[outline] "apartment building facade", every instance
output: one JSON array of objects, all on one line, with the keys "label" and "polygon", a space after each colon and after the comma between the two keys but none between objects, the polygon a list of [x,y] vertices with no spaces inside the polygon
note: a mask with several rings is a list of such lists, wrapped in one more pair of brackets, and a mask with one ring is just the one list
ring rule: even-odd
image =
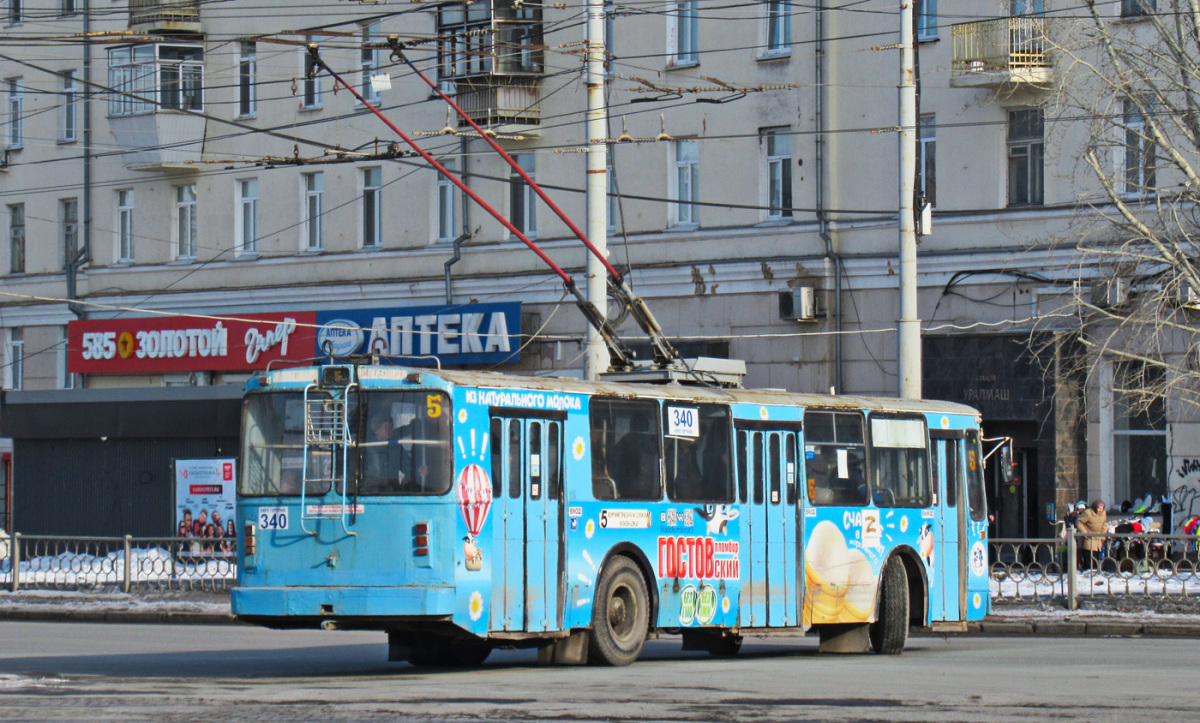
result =
[{"label": "apartment building facade", "polygon": [[[519,373],[579,374],[585,325],[556,278],[503,226],[432,169],[314,60],[310,50],[582,283],[587,253],[565,224],[405,63],[410,61],[479,122],[582,228],[586,214],[584,7],[577,3],[537,7],[513,1],[392,6],[385,3],[201,3],[197,1],[0,0],[18,51],[0,54],[5,110],[0,216],[8,241],[0,251],[5,456],[5,528],[62,532],[63,520],[33,511],[99,467],[114,480],[92,493],[118,507],[131,477],[157,488],[164,459],[233,453],[239,384],[271,360],[313,357],[347,342],[320,327],[351,320],[372,350]],[[608,251],[686,354],[745,359],[748,385],[800,391],[892,395],[896,390],[898,10],[889,5],[804,8],[774,0],[729,6],[682,0],[650,6],[611,4],[606,9]],[[1200,437],[1166,399],[1150,414],[1133,414],[1104,389],[1119,366],[1102,358],[1080,375],[1081,349],[1071,317],[1046,324],[1092,271],[1075,267],[1073,249],[1046,240],[1070,236],[1096,193],[1071,159],[1072,132],[1052,133],[1045,110],[1060,79],[1043,7],[974,3],[969,18],[940,16],[935,2],[925,2],[919,15],[920,105],[918,186],[934,211],[918,250],[925,395],[975,405],[989,437],[1015,439],[1015,480],[990,482],[997,536],[1046,535],[1065,504],[1094,495],[1113,500],[1197,484],[1182,473],[1200,452]],[[65,454],[91,461],[67,474],[47,474],[49,461]],[[403,333],[371,334],[376,319],[408,319]],[[113,447],[120,418],[141,447]],[[142,470],[115,463],[133,448],[147,460]],[[637,327],[625,320],[620,328],[637,349]],[[403,45],[403,56],[383,46],[390,35]],[[466,341],[469,327],[492,341]]]}]

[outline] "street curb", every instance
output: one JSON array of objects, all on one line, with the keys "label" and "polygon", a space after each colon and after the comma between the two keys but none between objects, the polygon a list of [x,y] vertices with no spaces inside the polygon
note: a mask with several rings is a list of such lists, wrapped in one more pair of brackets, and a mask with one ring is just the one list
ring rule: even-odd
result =
[{"label": "street curb", "polygon": [[238,622],[232,614],[174,611],[146,611],[84,610],[62,611],[23,609],[0,610],[0,621],[43,622],[130,623],[221,625],[237,624]]}]

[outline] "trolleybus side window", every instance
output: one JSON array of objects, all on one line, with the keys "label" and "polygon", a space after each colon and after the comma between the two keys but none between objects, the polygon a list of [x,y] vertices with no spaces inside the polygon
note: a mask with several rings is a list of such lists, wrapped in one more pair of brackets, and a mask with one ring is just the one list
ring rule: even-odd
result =
[{"label": "trolleybus side window", "polygon": [[867,504],[866,450],[864,439],[862,415],[857,413],[818,411],[805,412],[804,428],[807,489],[810,502],[818,506],[861,506]]},{"label": "trolleybus side window", "polygon": [[663,407],[664,457],[668,496],[672,501],[723,503],[734,501],[730,464],[730,413],[726,406],[714,404],[680,404],[667,402]]},{"label": "trolleybus side window", "polygon": [[769,463],[770,497],[771,504],[776,505],[781,502],[781,480],[780,457],[780,435],[776,434],[771,434],[769,440]]},{"label": "trolleybus side window", "polygon": [[985,489],[983,480],[981,440],[978,430],[971,429],[967,431],[967,498],[971,519],[977,522],[982,522],[987,518]]},{"label": "trolleybus side window", "polygon": [[503,493],[502,462],[503,439],[502,435],[503,429],[503,420],[494,416],[490,421],[491,457],[492,498],[500,498]]},{"label": "trolleybus side window", "polygon": [[362,425],[352,424],[352,428],[361,429],[356,435],[357,452],[354,456],[357,466],[360,494],[399,495],[442,494],[450,489],[452,481],[452,455],[450,449],[450,401],[441,391],[365,391],[358,395],[358,408],[347,411],[350,417],[359,421]]},{"label": "trolleybus side window", "polygon": [[796,491],[797,486],[796,481],[797,477],[796,452],[794,437],[789,437],[790,441],[787,446],[785,453],[786,457],[786,504],[790,506],[795,505],[797,492]]},{"label": "trolleybus side window", "polygon": [[661,471],[661,438],[657,427],[658,403],[652,400],[607,399],[594,397],[590,401],[593,494],[598,499],[625,499],[654,500],[661,499],[662,492]]},{"label": "trolleybus side window", "polygon": [[871,437],[873,470],[872,493],[876,505],[883,507],[928,507],[931,503],[931,493],[925,421],[919,418],[903,418],[871,416]]},{"label": "trolleybus side window", "polygon": [[753,491],[753,503],[756,505],[762,505],[764,498],[764,480],[763,457],[761,453],[762,445],[762,432],[754,432],[753,437],[752,448],[755,452],[754,459],[754,466],[752,475]]},{"label": "trolleybus side window", "polygon": [[547,428],[546,477],[546,494],[549,499],[559,499],[561,488],[561,467],[559,446],[560,442],[560,421],[551,421],[546,423]]},{"label": "trolleybus side window", "polygon": [[522,481],[521,477],[522,465],[521,425],[518,421],[510,420],[508,423],[509,429],[507,450],[508,450],[509,459],[508,496],[513,499],[520,498],[522,493]]},{"label": "trolleybus side window", "polygon": [[737,436],[738,484],[738,499],[742,504],[747,502],[747,431],[737,431]]}]

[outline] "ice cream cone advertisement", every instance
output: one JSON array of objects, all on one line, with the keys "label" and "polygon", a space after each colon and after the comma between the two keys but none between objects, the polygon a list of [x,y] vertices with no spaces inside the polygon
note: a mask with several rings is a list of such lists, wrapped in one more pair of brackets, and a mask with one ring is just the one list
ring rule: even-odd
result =
[{"label": "ice cream cone advertisement", "polygon": [[[824,519],[815,525],[809,538],[804,566],[805,580],[803,603],[803,625],[828,623],[856,623],[869,621],[874,608],[877,571],[863,550],[850,547],[842,530],[833,522]],[[863,510],[858,513],[878,516],[878,510]]]}]

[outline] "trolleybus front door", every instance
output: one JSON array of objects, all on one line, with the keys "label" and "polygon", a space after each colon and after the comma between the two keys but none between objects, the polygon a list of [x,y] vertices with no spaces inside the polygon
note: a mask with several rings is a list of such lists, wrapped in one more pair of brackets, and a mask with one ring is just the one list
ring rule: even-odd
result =
[{"label": "trolleybus front door", "polygon": [[962,496],[963,486],[963,436],[961,432],[944,432],[931,430],[937,474],[938,501],[936,507],[940,531],[937,537],[936,565],[931,583],[931,612],[933,620],[960,621],[965,619],[965,556],[960,543],[966,541],[961,531],[965,521]]},{"label": "trolleybus front door", "polygon": [[749,563],[739,607],[741,624],[752,627],[797,625],[799,620],[797,545],[797,490],[798,468],[795,430],[738,428],[737,435],[739,473],[748,475],[748,489],[740,487],[739,496],[744,489],[748,499],[742,498],[749,512],[746,526],[749,551]]},{"label": "trolleybus front door", "polygon": [[493,583],[491,629],[510,631],[541,631],[560,628],[561,623],[559,584],[562,480],[561,475],[561,420],[553,419],[492,416],[491,422],[493,485]]}]

